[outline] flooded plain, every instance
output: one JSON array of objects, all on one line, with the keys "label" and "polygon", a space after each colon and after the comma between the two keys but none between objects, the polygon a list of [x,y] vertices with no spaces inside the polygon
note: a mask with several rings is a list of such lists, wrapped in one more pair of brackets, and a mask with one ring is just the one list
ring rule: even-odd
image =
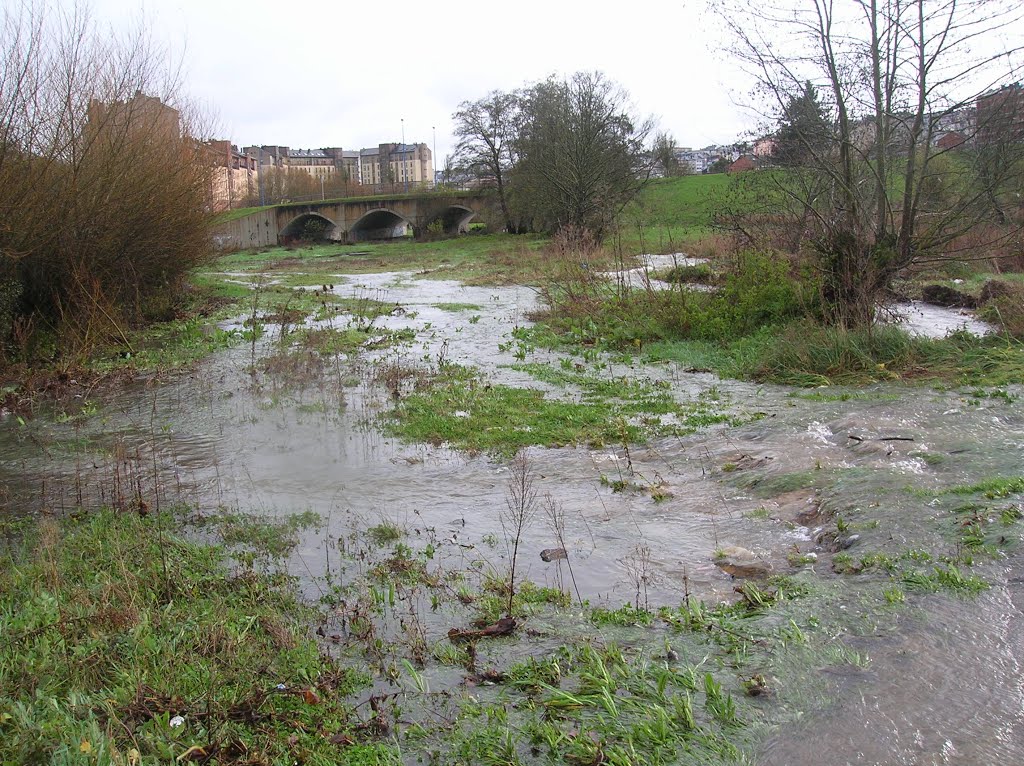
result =
[{"label": "flooded plain", "polygon": [[[767,717],[779,724],[756,744],[754,762],[768,764],[967,764],[1024,762],[1024,634],[1021,616],[1024,577],[1016,518],[1021,495],[961,491],[994,478],[1020,477],[1024,445],[1022,390],[945,390],[888,385],[810,390],[752,384],[630,359],[568,357],[534,347],[519,334],[539,300],[529,287],[467,287],[455,282],[419,280],[407,272],[335,277],[329,292],[395,306],[375,319],[378,328],[404,334],[401,343],[348,358],[340,354],[310,369],[257,363],[272,358],[288,340],[269,318],[265,336],[207,358],[193,371],[138,381],[109,400],[82,400],[77,411],[0,422],[0,475],[12,513],[60,512],[79,504],[112,502],[111,492],[135,490],[160,502],[231,508],[274,518],[312,510],[323,524],[304,533],[288,564],[307,594],[316,598],[337,558],[337,542],[384,523],[400,528],[412,544],[428,540],[448,567],[502,570],[509,562],[503,522],[510,476],[510,460],[390,437],[383,419],[401,396],[380,381],[378,370],[458,364],[475,367],[490,384],[540,389],[553,398],[585,401],[585,391],[536,375],[538,365],[658,386],[681,404],[723,414],[723,422],[698,429],[661,429],[644,444],[611,443],[527,449],[539,493],[565,510],[563,539],[580,597],[614,609],[627,602],[654,610],[695,596],[711,602],[734,599],[737,581],[720,566],[722,550],[742,547],[777,574],[798,574],[819,588],[813,619],[829,625],[857,662],[776,669],[780,711]],[[963,559],[963,529],[969,522],[982,530],[992,555],[976,556],[972,570],[990,586],[974,597],[948,589],[912,589],[882,569],[850,566],[866,559],[911,562]],[[524,532],[520,575],[540,585],[568,588],[562,563],[542,561],[540,550],[560,547],[553,527],[539,516]],[[441,640],[451,623],[426,614],[429,640]],[[878,606],[879,593],[898,590],[898,605]],[[343,315],[311,323],[317,327],[345,324]]]}]

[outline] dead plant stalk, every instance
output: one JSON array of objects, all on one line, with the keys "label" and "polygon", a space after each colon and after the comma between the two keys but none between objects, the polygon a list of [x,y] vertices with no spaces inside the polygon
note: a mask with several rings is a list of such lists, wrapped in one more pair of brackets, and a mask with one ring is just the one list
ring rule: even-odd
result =
[{"label": "dead plant stalk", "polygon": [[499,518],[507,544],[511,540],[508,606],[508,617],[512,616],[516,582],[516,570],[519,546],[524,532],[534,518],[537,508],[537,492],[535,486],[535,471],[529,458],[524,451],[520,451],[512,462],[511,473],[506,491],[506,508]]}]

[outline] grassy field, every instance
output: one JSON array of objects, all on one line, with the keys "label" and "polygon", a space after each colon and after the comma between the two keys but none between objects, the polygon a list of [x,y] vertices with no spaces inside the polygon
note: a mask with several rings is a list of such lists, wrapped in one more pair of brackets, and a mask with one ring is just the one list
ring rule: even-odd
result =
[{"label": "grassy field", "polygon": [[729,187],[730,177],[724,174],[696,175],[652,180],[636,200],[621,215],[620,234],[624,246],[630,252],[670,252],[715,234],[712,227],[713,217]]}]

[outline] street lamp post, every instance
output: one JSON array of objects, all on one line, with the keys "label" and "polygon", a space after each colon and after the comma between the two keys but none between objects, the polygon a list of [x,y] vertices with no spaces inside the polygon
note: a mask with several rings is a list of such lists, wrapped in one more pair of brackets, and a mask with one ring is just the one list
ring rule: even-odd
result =
[{"label": "street lamp post", "polygon": [[432,162],[431,164],[433,176],[431,179],[431,184],[432,186],[436,185],[436,160],[437,156],[436,151],[436,126],[432,126],[433,147],[432,154]]},{"label": "street lamp post", "polygon": [[405,182],[405,193],[408,193],[408,169],[406,165],[405,155],[406,151],[404,125],[404,118],[401,118],[402,146],[401,151],[403,175]]},{"label": "street lamp post", "polygon": [[262,145],[259,145],[258,149],[257,172],[257,180],[259,193],[260,207],[264,206],[265,202],[263,180],[262,155]]}]

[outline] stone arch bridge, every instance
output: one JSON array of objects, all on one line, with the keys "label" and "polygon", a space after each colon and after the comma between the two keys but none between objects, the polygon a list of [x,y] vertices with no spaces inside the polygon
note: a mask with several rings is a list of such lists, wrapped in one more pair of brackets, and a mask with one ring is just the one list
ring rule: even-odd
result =
[{"label": "stone arch bridge", "polygon": [[227,249],[274,246],[305,238],[313,231],[326,240],[352,243],[361,241],[389,239],[411,234],[418,236],[434,225],[446,234],[465,233],[470,221],[484,213],[489,205],[484,192],[469,192],[431,193],[282,204],[261,209],[243,217],[217,225],[214,231],[214,240],[219,249]]}]

